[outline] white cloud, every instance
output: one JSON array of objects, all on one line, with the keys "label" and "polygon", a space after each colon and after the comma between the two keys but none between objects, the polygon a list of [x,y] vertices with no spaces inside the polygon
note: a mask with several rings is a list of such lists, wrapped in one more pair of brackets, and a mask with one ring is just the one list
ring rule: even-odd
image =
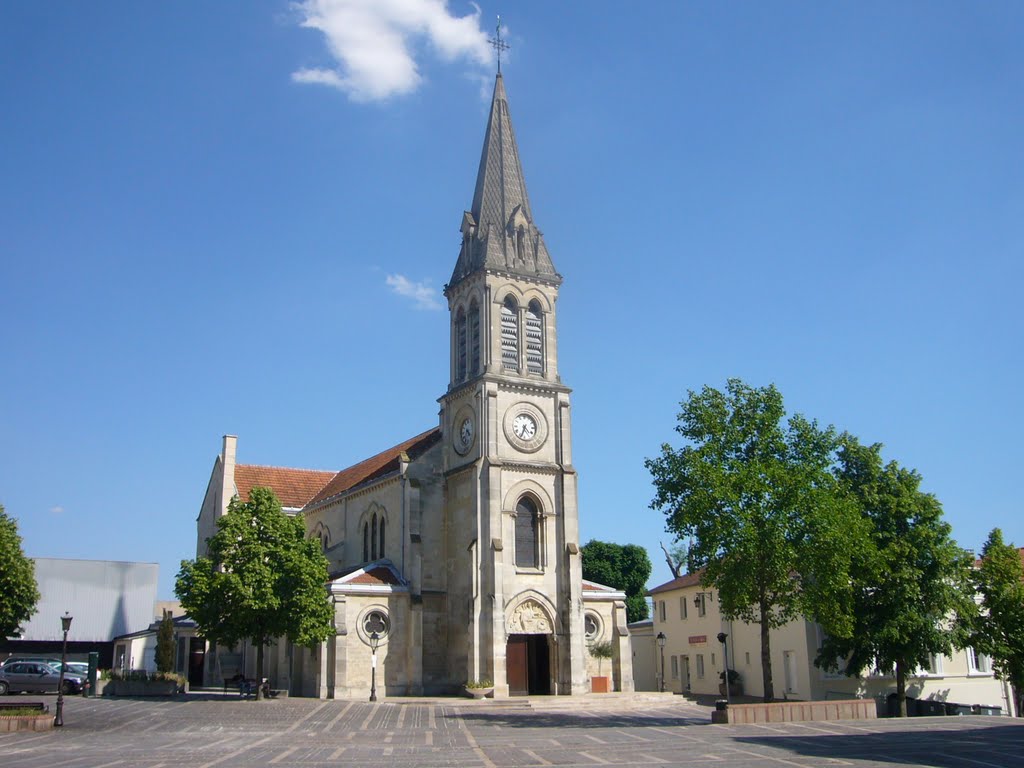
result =
[{"label": "white cloud", "polygon": [[402,275],[386,275],[386,283],[396,294],[413,300],[415,309],[436,310],[442,309],[443,305],[439,299],[437,291],[430,286],[428,281],[414,282]]},{"label": "white cloud", "polygon": [[64,508],[58,505],[53,507],[49,510],[51,514],[58,515],[64,513]]},{"label": "white cloud", "polygon": [[291,75],[295,82],[324,84],[346,92],[355,101],[374,101],[410,93],[418,87],[422,80],[413,52],[420,40],[425,39],[433,50],[448,62],[463,58],[480,67],[490,66],[493,59],[487,32],[480,28],[481,10],[473,3],[474,13],[461,17],[450,14],[446,0],[304,0],[293,5],[301,16],[301,26],[321,31],[325,35],[329,52],[337,64],[337,68],[301,68]]}]

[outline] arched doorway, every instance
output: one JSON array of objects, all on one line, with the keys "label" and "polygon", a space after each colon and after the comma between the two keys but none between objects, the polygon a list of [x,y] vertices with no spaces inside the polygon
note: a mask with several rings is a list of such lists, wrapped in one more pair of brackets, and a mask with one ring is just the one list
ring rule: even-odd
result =
[{"label": "arched doorway", "polygon": [[509,633],[506,648],[506,675],[510,695],[549,695],[552,689],[551,682],[552,624],[547,611],[536,599],[526,599],[517,606],[509,618],[507,625]]}]

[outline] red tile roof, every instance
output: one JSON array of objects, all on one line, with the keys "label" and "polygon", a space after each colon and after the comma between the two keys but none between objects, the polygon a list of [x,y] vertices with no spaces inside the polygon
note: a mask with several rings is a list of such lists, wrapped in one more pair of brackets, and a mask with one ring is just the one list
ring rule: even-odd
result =
[{"label": "red tile roof", "polygon": [[273,491],[284,507],[301,508],[322,488],[335,476],[336,472],[241,464],[236,464],[234,477],[237,493],[241,499],[248,500],[250,491],[255,487],[268,487]]},{"label": "red tile roof", "polygon": [[648,595],[653,595],[659,593],[677,589],[690,587],[699,585],[703,574],[703,568],[695,572],[686,574],[671,581],[655,587],[647,592]]},{"label": "red tile roof", "polygon": [[392,569],[386,567],[378,566],[351,579],[346,583],[351,584],[390,585],[397,585],[401,583],[396,577]]},{"label": "red tile roof", "polygon": [[434,428],[382,452],[353,466],[336,473],[330,481],[322,487],[308,503],[313,504],[351,489],[369,480],[382,476],[399,468],[400,454],[405,453],[414,460],[439,441],[441,437],[440,428]]}]

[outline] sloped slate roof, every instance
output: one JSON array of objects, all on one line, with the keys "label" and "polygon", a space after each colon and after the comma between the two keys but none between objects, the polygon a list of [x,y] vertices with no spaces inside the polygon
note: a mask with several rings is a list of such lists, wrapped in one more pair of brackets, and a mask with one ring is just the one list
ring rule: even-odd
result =
[{"label": "sloped slate roof", "polygon": [[463,221],[476,227],[474,232],[466,237],[449,284],[454,285],[468,275],[481,269],[491,269],[560,282],[541,233],[534,223],[501,73],[496,78],[490,113],[485,135],[472,206]]},{"label": "sloped slate roof", "polygon": [[406,453],[413,461],[441,439],[441,432],[439,428],[433,428],[346,469],[336,473],[306,504],[314,504],[351,489],[365,482],[397,470],[399,466],[401,453]]},{"label": "sloped slate roof", "polygon": [[291,508],[302,508],[322,488],[335,476],[337,472],[242,464],[236,464],[234,477],[237,494],[243,500],[248,500],[250,491],[255,487],[267,487],[273,490],[283,506]]}]

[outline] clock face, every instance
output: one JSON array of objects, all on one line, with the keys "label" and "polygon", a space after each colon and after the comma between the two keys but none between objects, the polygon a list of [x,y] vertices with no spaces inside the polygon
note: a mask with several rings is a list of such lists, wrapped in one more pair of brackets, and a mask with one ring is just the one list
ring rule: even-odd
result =
[{"label": "clock face", "polygon": [[516,436],[523,440],[529,440],[533,438],[536,432],[537,425],[533,418],[527,414],[520,414],[515,417],[512,425],[513,431]]},{"label": "clock face", "polygon": [[459,430],[459,438],[463,449],[467,449],[471,446],[473,439],[473,422],[471,418],[467,417],[461,423]]}]

